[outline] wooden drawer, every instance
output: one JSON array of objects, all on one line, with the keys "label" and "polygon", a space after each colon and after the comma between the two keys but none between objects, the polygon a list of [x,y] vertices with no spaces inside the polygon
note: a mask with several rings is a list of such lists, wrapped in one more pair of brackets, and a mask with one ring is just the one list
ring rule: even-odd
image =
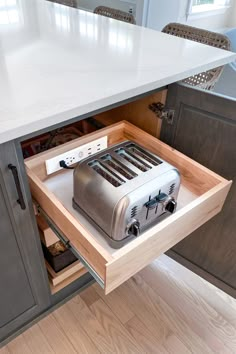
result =
[{"label": "wooden drawer", "polygon": [[[126,121],[118,123],[65,144],[31,158],[25,161],[32,194],[33,198],[56,226],[57,230],[66,237],[71,248],[88,267],[90,271],[104,288],[106,295],[120,285],[151,262],[161,254],[169,249],[215,215],[220,212],[231,185],[231,181],[226,180],[165,144],[159,140]],[[181,187],[178,202],[178,209],[174,214],[142,234],[137,238],[118,250],[112,249],[94,227],[77,212],[72,207],[72,195],[73,175],[71,171],[64,170],[50,176],[46,176],[45,160],[89,142],[103,136],[107,136],[109,146],[125,140],[132,140],[147,148],[178,168],[181,174]]]},{"label": "wooden drawer", "polygon": [[77,261],[73,263],[64,269],[57,273],[55,273],[55,272],[47,261],[45,261],[48,274],[51,293],[54,294],[59,291],[63,288],[79,278],[84,275],[87,271],[79,261]]}]

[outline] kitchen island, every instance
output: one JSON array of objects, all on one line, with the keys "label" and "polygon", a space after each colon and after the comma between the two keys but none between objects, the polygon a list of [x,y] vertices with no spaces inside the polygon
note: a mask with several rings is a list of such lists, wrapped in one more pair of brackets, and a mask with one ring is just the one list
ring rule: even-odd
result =
[{"label": "kitchen island", "polygon": [[14,22],[1,27],[1,54],[2,52],[0,90],[1,94],[0,113],[0,144],[60,123],[65,123],[72,118],[85,116],[99,110],[104,110],[111,106],[147,93],[200,72],[234,61],[236,54],[172,36],[145,28],[125,23],[87,12],[42,0],[31,1],[21,0],[15,7],[17,17]]},{"label": "kitchen island", "polygon": [[20,143],[30,136],[36,136],[42,133],[97,114],[149,95],[172,83],[198,73],[227,63],[235,59],[235,54],[150,30],[71,8],[41,0],[33,1],[20,0],[14,6],[14,16],[0,27],[2,59],[0,63],[1,73],[0,90],[1,94],[0,113],[0,209],[1,216],[0,233],[1,240],[0,263],[2,271],[0,275],[1,288],[0,293],[0,341],[4,339],[29,322],[91,281],[91,277],[87,274],[53,295],[50,291],[32,203],[32,199],[26,174]]}]

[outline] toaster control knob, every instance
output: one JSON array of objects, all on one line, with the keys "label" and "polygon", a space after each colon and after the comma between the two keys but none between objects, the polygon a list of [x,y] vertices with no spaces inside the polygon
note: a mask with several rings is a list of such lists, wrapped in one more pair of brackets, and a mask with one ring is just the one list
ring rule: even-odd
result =
[{"label": "toaster control knob", "polygon": [[164,193],[160,193],[157,197],[158,202],[161,204],[162,204],[162,209],[171,213],[174,213],[175,209],[176,211],[177,203],[174,198]]},{"label": "toaster control knob", "polygon": [[177,202],[173,199],[168,202],[167,203],[165,207],[166,211],[171,212],[169,213],[174,213],[176,209],[177,205]]},{"label": "toaster control knob", "polygon": [[126,231],[126,235],[128,236],[133,235],[137,237],[138,235],[139,237],[140,231],[140,224],[138,220],[134,219],[127,225]]}]

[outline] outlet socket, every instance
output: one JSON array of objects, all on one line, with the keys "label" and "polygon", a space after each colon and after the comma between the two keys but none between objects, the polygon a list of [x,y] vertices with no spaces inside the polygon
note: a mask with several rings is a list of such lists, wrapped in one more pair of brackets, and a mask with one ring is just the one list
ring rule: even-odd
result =
[{"label": "outlet socket", "polygon": [[50,159],[45,161],[47,175],[49,175],[58,171],[62,169],[60,165],[60,161],[64,160],[67,166],[70,166],[89,156],[107,148],[107,136],[103,137],[95,140],[91,142],[80,146],[72,150],[70,150],[62,154],[56,156]]}]

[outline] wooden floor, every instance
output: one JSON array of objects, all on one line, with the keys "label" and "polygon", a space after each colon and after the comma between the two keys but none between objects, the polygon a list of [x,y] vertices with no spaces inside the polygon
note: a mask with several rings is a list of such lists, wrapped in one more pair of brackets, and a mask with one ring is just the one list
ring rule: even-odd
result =
[{"label": "wooden floor", "polygon": [[164,255],[109,295],[105,297],[98,285],[93,285],[32,327],[0,350],[0,354],[50,354],[101,353],[105,354],[112,353],[172,353],[176,354],[195,353],[203,354],[208,353],[236,353],[236,301]]}]

